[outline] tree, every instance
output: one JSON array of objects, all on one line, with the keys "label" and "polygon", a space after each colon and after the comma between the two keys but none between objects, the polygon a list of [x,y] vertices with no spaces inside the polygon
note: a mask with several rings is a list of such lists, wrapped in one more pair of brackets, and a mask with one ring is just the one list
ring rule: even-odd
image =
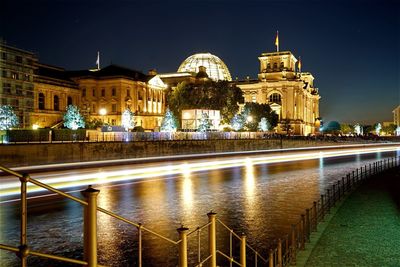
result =
[{"label": "tree", "polygon": [[246,122],[245,126],[248,130],[253,131],[257,131],[258,127],[258,122],[260,122],[261,118],[265,118],[270,124],[270,127],[274,127],[277,126],[278,122],[278,115],[272,110],[268,104],[262,104],[250,102],[246,102],[242,111],[242,115],[246,120]]},{"label": "tree", "polygon": [[81,115],[78,107],[73,105],[68,105],[66,109],[66,113],[64,115],[64,126],[70,129],[75,130],[79,128],[84,128],[85,126],[85,122],[83,116]]},{"label": "tree", "polygon": [[177,120],[172,111],[171,111],[168,107],[161,123],[161,127],[160,128],[161,132],[175,132],[178,126]]},{"label": "tree", "polygon": [[374,125],[374,129],[377,136],[378,135],[379,136],[382,129],[382,127],[380,123],[378,123]]},{"label": "tree", "polygon": [[243,97],[241,89],[236,86],[225,81],[208,81],[200,83],[188,83],[184,82],[179,84],[176,88],[170,91],[167,95],[167,102],[172,111],[180,117],[183,109],[203,109],[220,110],[222,122],[225,123],[229,123],[230,121],[237,112],[239,108],[238,103],[243,103]]},{"label": "tree", "polygon": [[200,132],[205,132],[209,131],[212,125],[212,124],[209,118],[208,114],[204,113],[202,113],[201,118],[199,121],[199,125],[197,130]]},{"label": "tree", "polygon": [[130,129],[134,128],[136,123],[135,124],[135,120],[134,113],[128,108],[126,108],[122,115],[121,122],[122,120],[122,125],[125,129],[127,132]]},{"label": "tree", "polygon": [[233,130],[234,129],[235,131],[239,131],[243,129],[245,124],[245,120],[242,114],[236,114],[232,119],[230,123]]},{"label": "tree", "polygon": [[13,108],[9,105],[0,105],[0,130],[8,130],[19,125],[19,120],[18,118],[14,112]]},{"label": "tree", "polygon": [[95,129],[101,127],[103,125],[103,121],[102,120],[97,118],[89,119],[86,117],[84,117],[85,123],[86,130],[87,129]]},{"label": "tree", "polygon": [[363,128],[358,122],[355,126],[354,124],[354,133],[357,135],[362,135],[363,133]]},{"label": "tree", "polygon": [[396,125],[394,124],[389,124],[391,125],[383,126],[382,128],[382,132],[383,132],[387,135],[395,135],[396,127]]},{"label": "tree", "polygon": [[267,119],[264,117],[263,116],[258,124],[258,130],[263,131],[267,131],[269,130],[271,126]]},{"label": "tree", "polygon": [[347,124],[340,124],[340,127],[341,133],[346,135],[347,134],[348,134],[352,133],[352,129],[353,127],[351,125]]}]

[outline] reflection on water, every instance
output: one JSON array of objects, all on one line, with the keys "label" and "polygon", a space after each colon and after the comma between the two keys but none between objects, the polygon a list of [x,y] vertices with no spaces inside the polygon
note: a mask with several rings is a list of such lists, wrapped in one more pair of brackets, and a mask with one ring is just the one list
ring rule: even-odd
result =
[{"label": "reflection on water", "polygon": [[[290,229],[290,225],[298,220],[301,213],[312,204],[327,187],[355,168],[383,158],[399,155],[399,151],[349,156],[338,158],[322,158],[303,161],[257,165],[249,158],[243,167],[231,168],[192,173],[188,165],[182,164],[182,174],[156,179],[132,182],[124,185],[102,185],[97,187],[101,191],[98,197],[99,206],[113,211],[131,220],[143,223],[147,227],[156,231],[174,240],[178,238],[176,228],[183,224],[192,230],[208,221],[206,213],[212,210],[216,212],[219,219],[234,229],[237,233],[246,235],[249,243],[259,251],[266,251],[273,240],[287,233]],[[45,252],[77,258],[81,258],[82,250],[82,209],[79,204],[57,197],[29,200],[29,228],[28,239],[34,249],[41,249]],[[110,266],[131,266],[137,264],[137,229],[103,214],[99,213],[98,227],[99,231],[99,258],[101,263]],[[177,251],[175,247],[144,232],[143,237],[143,248],[144,266],[177,266],[176,255]],[[18,203],[1,204],[0,216],[1,244],[18,245]],[[18,266],[18,261],[14,255],[0,250],[2,266]],[[30,266],[70,266],[50,260],[44,264],[33,256],[29,261]],[[197,242],[195,237],[191,237],[189,246],[192,250]],[[221,246],[225,246],[226,237],[220,237],[217,242]],[[197,256],[194,252],[189,254],[190,261],[194,262]],[[201,242],[205,242],[207,234],[204,230]],[[226,252],[226,247],[220,247]]]}]

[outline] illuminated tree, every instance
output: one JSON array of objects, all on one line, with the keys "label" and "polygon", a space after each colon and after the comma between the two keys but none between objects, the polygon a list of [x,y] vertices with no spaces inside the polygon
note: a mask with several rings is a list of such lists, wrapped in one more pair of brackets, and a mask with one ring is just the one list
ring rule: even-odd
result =
[{"label": "illuminated tree", "polygon": [[122,114],[122,125],[125,129],[127,132],[130,129],[134,128],[136,123],[135,124],[135,120],[134,113],[128,108],[126,108],[124,112]]},{"label": "illuminated tree", "polygon": [[211,120],[209,118],[208,114],[204,113],[202,113],[201,118],[199,121],[199,125],[197,130],[201,132],[204,132],[209,131],[212,125]]},{"label": "illuminated tree", "polygon": [[19,125],[19,120],[15,113],[14,112],[13,108],[9,105],[5,105],[1,106],[0,104],[0,130],[7,130],[11,128],[16,127]]},{"label": "illuminated tree", "polygon": [[235,131],[239,131],[243,129],[246,121],[245,120],[244,116],[241,114],[237,114],[232,118],[231,122],[231,126]]},{"label": "illuminated tree", "polygon": [[172,111],[171,112],[169,108],[168,107],[161,123],[161,127],[160,128],[161,132],[175,132],[178,126],[177,120]]},{"label": "illuminated tree", "polygon": [[258,130],[263,131],[268,131],[271,126],[267,119],[264,117],[263,116],[258,124]]},{"label": "illuminated tree", "polygon": [[78,107],[73,105],[68,105],[66,109],[66,113],[64,115],[64,126],[70,129],[75,130],[79,128],[84,128],[85,126],[85,124],[84,117],[81,115]]},{"label": "illuminated tree", "polygon": [[350,134],[352,131],[352,126],[348,124],[340,124],[340,129],[342,134]]},{"label": "illuminated tree", "polygon": [[360,124],[356,123],[358,124],[354,125],[354,133],[356,133],[358,135],[362,135],[363,133],[363,128]]},{"label": "illuminated tree", "polygon": [[375,128],[376,135],[380,136],[378,135],[380,135],[380,130],[381,132],[382,127],[380,123],[377,123],[374,128]]}]

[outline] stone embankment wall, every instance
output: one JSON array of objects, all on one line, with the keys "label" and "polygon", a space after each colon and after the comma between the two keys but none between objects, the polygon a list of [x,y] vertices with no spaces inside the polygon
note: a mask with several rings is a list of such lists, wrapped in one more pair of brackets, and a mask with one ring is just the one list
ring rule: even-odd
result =
[{"label": "stone embankment wall", "polygon": [[47,164],[78,162],[102,160],[136,158],[189,154],[204,153],[257,150],[315,146],[338,145],[334,142],[309,140],[204,140],[190,140],[186,141],[159,141],[155,142],[151,141],[135,142],[104,142],[82,143],[50,143],[0,145],[0,164],[7,167],[29,166]]}]

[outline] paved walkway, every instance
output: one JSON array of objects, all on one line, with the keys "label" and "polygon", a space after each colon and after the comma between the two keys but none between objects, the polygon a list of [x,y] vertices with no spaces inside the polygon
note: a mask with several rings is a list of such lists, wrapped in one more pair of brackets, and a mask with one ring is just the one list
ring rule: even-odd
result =
[{"label": "paved walkway", "polygon": [[330,266],[334,267],[351,266],[373,267],[387,266],[400,267],[400,169],[396,169],[380,177],[373,178],[350,195],[341,206],[337,208],[337,212],[333,214],[331,220],[326,223],[326,228],[320,235],[315,244],[309,244],[309,256],[304,265],[308,267],[319,266]]}]

